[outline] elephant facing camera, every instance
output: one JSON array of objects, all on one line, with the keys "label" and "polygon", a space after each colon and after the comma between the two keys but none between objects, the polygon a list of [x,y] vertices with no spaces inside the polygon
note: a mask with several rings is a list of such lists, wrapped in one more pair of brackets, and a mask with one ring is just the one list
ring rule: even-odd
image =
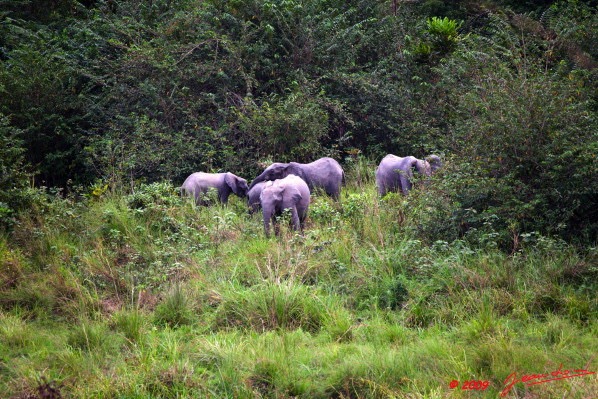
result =
[{"label": "elephant facing camera", "polygon": [[292,174],[284,178],[266,182],[260,195],[260,202],[262,209],[264,228],[266,236],[270,237],[270,222],[274,227],[276,236],[280,236],[279,219],[285,212],[290,212],[290,220],[293,230],[302,232],[310,201],[310,191],[307,183],[297,176]]}]

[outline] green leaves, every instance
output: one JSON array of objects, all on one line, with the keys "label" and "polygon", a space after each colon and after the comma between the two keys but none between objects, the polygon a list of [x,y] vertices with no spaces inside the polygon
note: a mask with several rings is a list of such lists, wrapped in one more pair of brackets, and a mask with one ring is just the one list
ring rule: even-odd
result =
[{"label": "green leaves", "polygon": [[[536,231],[584,240],[596,235],[597,228],[595,214],[588,206],[595,207],[596,200],[591,193],[598,189],[595,182],[596,167],[591,154],[596,145],[596,118],[588,117],[592,112],[591,91],[579,90],[579,83],[572,79],[559,79],[560,70],[546,71],[545,66],[549,59],[539,60],[530,56],[537,48],[535,43],[528,47],[505,22],[495,21],[491,26],[497,30],[490,45],[486,37],[469,37],[449,60],[435,70],[442,77],[439,86],[447,91],[452,113],[447,136],[442,138],[442,143],[461,159],[457,160],[464,174],[475,180],[493,182],[489,184],[469,184],[468,189],[461,192],[459,202],[466,208],[475,209],[480,216],[486,213],[499,216],[492,227],[503,232],[507,242],[509,226],[515,226],[514,233]],[[469,227],[482,228],[484,221],[470,218]],[[592,85],[589,80],[582,79],[585,85]],[[577,71],[575,75],[590,76]]]},{"label": "green leaves", "polygon": [[239,127],[242,132],[255,139],[261,136],[261,140],[255,142],[258,154],[267,157],[275,157],[280,161],[290,161],[307,162],[321,154],[320,141],[327,132],[328,124],[328,116],[317,98],[304,91],[291,92],[286,97],[272,96],[259,106],[247,98],[246,107],[239,116]]},{"label": "green leaves", "polygon": [[456,43],[458,36],[458,30],[462,24],[454,20],[452,20],[447,17],[441,18],[437,17],[433,17],[427,20],[427,32],[435,39],[433,40],[441,45],[448,46]]}]

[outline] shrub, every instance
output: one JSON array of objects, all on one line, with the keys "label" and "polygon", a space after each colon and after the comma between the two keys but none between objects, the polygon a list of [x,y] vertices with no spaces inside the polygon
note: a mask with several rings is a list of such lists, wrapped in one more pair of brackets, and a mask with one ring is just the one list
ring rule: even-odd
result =
[{"label": "shrub", "polygon": [[[531,50],[518,41],[509,27],[494,20],[496,33],[494,47],[487,48],[488,39],[469,37],[467,47],[460,47],[452,59],[441,65],[437,70],[442,77],[440,85],[446,89],[452,104],[452,117],[448,135],[441,139],[455,156],[453,169],[448,177],[459,189],[450,194],[464,220],[463,229],[482,228],[491,215],[497,215],[493,227],[504,236],[534,231],[549,235],[557,234],[566,238],[586,242],[595,242],[598,230],[597,197],[598,190],[596,154],[598,146],[595,133],[598,129],[598,121],[593,110],[595,106],[591,93],[591,73],[578,70],[569,72],[569,79],[561,79],[559,70],[546,71],[542,63],[524,57]],[[517,49],[517,56],[505,59],[503,51],[505,46]]]},{"label": "shrub", "polygon": [[458,30],[462,24],[447,17],[441,18],[437,17],[433,17],[427,20],[427,31],[433,38],[434,45],[441,47],[444,52],[453,48],[458,38]]},{"label": "shrub", "polygon": [[257,149],[256,153],[264,157],[276,156],[276,161],[287,161],[310,162],[323,152],[320,143],[327,133],[328,123],[328,115],[319,103],[318,98],[312,96],[307,92],[298,90],[285,96],[272,95],[264,100],[261,104],[257,104],[249,99],[239,114],[239,129],[252,140],[256,142]]},{"label": "shrub", "polygon": [[130,209],[144,209],[161,206],[166,207],[168,206],[181,205],[180,194],[181,194],[170,182],[158,182],[160,183],[140,184],[135,187],[132,193],[126,196],[126,201]]}]

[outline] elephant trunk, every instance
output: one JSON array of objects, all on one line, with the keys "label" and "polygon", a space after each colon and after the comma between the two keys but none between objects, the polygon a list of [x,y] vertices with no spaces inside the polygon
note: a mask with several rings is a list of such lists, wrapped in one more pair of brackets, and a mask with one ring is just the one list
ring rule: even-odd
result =
[{"label": "elephant trunk", "polygon": [[302,228],[299,216],[296,207],[292,207],[294,208],[291,208],[291,217],[293,229],[296,231],[301,231],[302,233]]},{"label": "elephant trunk", "polygon": [[266,237],[269,238],[270,236],[270,222],[272,218],[272,212],[265,210],[267,209],[262,208],[264,229]]},{"label": "elephant trunk", "polygon": [[248,188],[248,190],[250,190],[257,184],[266,180],[265,177],[265,173],[262,173],[254,179],[251,183]]}]

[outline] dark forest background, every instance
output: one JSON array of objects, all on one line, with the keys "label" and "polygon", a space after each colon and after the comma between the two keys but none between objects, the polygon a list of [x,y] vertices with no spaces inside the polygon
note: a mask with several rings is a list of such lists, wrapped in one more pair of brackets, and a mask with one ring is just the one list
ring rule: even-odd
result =
[{"label": "dark forest background", "polygon": [[332,156],[348,167],[364,158],[374,167],[384,154],[424,156],[433,152],[442,156],[446,165],[435,186],[430,204],[436,211],[427,226],[429,237],[449,240],[483,228],[511,240],[513,235],[539,232],[581,243],[595,243],[598,223],[597,110],[598,20],[595,1],[525,1],[233,0],[159,0],[148,1],[0,0],[0,223],[3,229],[12,229],[20,212],[26,212],[39,197],[54,192],[99,195],[104,190],[129,190],[137,184],[168,180],[178,185],[194,171],[231,171],[249,180],[271,161],[311,161],[322,156]]}]

